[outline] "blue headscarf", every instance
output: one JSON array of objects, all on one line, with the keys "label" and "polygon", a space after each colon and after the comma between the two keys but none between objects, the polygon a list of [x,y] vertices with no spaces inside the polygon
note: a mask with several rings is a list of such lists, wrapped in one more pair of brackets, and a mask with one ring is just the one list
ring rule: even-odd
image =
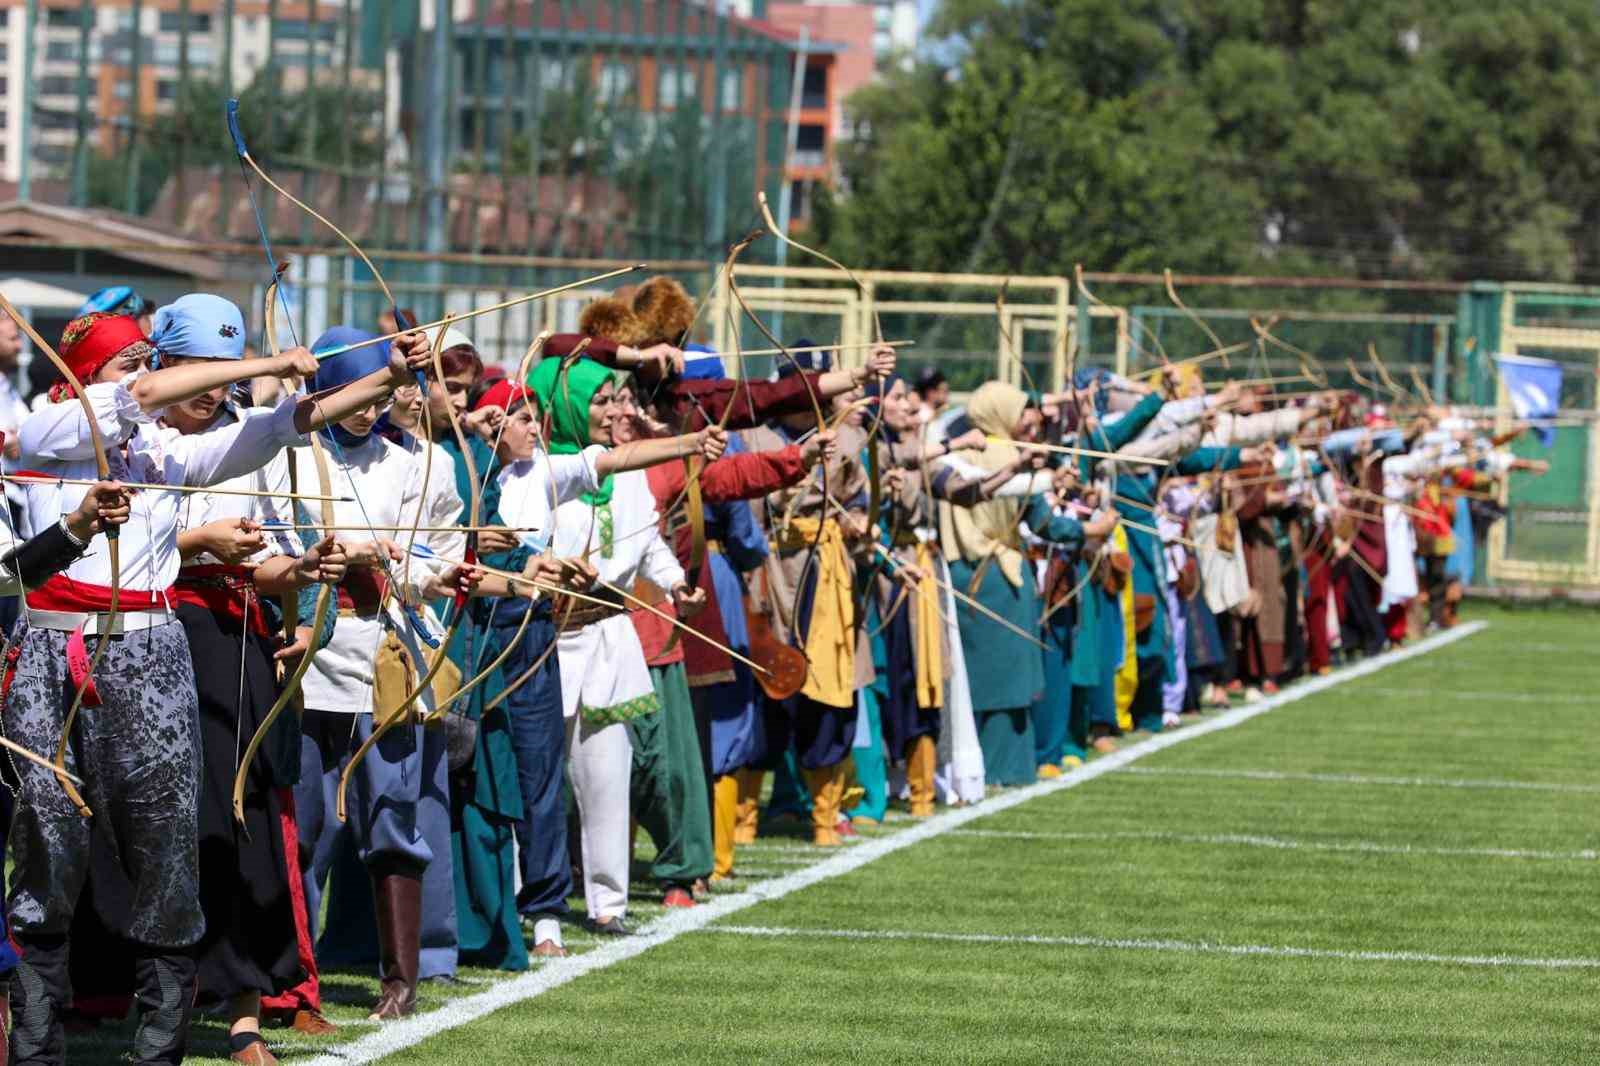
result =
[{"label": "blue headscarf", "polygon": [[74,317],[79,317],[96,312],[127,315],[136,318],[148,311],[149,303],[135,292],[131,286],[119,285],[102,288],[89,296]]},{"label": "blue headscarf", "polygon": [[242,314],[234,304],[221,297],[204,293],[187,294],[156,311],[149,340],[157,351],[152,363],[159,368],[162,356],[193,357],[236,360],[242,358],[245,345],[245,329]]},{"label": "blue headscarf", "polygon": [[826,373],[832,369],[832,360],[828,350],[798,350],[802,349],[817,349],[814,341],[801,336],[790,345],[790,357],[783,359],[778,371],[778,376],[781,380],[802,371]]},{"label": "blue headscarf", "polygon": [[[321,361],[311,383],[311,389],[316,392],[339,387],[388,367],[389,342],[362,346]],[[313,352],[329,350],[372,339],[377,334],[351,327],[337,326],[328,329],[315,340],[311,347]],[[358,436],[336,424],[321,431],[343,447],[355,447],[365,442],[367,435]]]},{"label": "blue headscarf", "polygon": [[686,354],[685,365],[682,377],[686,380],[724,380],[727,376],[724,365],[716,350],[705,345],[696,343],[687,345],[683,349]]}]

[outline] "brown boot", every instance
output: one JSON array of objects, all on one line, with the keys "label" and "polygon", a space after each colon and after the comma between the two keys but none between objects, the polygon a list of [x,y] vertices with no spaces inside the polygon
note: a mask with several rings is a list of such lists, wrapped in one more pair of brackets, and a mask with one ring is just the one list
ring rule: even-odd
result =
[{"label": "brown boot", "polygon": [[910,813],[914,818],[927,818],[935,813],[935,793],[934,780],[937,755],[935,739],[930,736],[922,736],[913,741],[907,760],[907,780],[910,796]]},{"label": "brown boot", "polygon": [[714,784],[713,830],[714,842],[714,866],[711,878],[714,883],[732,878],[734,870],[736,831],[739,812],[739,781],[735,775],[723,775],[716,777]]},{"label": "brown boot", "polygon": [[741,769],[734,775],[738,783],[737,814],[733,838],[735,844],[751,844],[757,840],[761,791],[765,780],[765,772],[754,769]]},{"label": "brown boot", "polygon": [[818,846],[831,847],[839,846],[841,842],[837,829],[840,816],[840,805],[844,784],[844,768],[841,763],[818,769],[803,769],[803,775],[812,797],[813,843]]},{"label": "brown boot", "polygon": [[379,875],[374,873],[374,887],[380,951],[380,996],[368,1020],[385,1021],[402,1018],[414,1012],[420,960],[420,931],[422,882],[420,877],[393,873]]}]

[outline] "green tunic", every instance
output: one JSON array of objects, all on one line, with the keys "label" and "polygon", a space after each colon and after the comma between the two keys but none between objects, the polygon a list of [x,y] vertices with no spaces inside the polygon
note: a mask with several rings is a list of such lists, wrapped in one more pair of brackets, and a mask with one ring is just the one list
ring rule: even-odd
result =
[{"label": "green tunic", "polygon": [[[454,859],[460,960],[463,964],[517,971],[528,969],[529,961],[515,902],[514,824],[524,814],[509,721],[503,705],[485,715],[482,708],[502,690],[508,679],[497,669],[451,709],[479,722],[477,746],[470,764],[452,775],[452,847]],[[490,646],[489,620],[495,600],[473,600],[449,651],[452,659],[462,670],[464,683],[472,679],[504,649]],[[476,438],[468,439],[482,484],[481,523],[500,523],[496,464],[486,444]],[[470,501],[473,486],[454,438],[440,442],[455,462],[457,489],[463,501]],[[531,551],[520,547],[508,553],[482,557],[486,565],[518,572],[526,563]]]}]

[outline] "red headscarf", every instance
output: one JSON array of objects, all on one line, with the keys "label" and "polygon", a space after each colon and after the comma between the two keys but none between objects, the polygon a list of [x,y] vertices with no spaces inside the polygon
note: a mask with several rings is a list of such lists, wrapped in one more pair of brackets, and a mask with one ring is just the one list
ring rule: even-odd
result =
[{"label": "red headscarf", "polygon": [[[149,344],[136,319],[126,316],[94,312],[74,319],[64,328],[58,352],[78,379],[87,385],[101,369],[121,352],[135,344]],[[74,390],[64,378],[50,387],[51,402],[59,402],[74,395]]]},{"label": "red headscarf", "polygon": [[486,389],[474,406],[474,410],[479,410],[489,406],[499,406],[509,413],[515,405],[532,399],[532,391],[525,386],[503,379]]}]

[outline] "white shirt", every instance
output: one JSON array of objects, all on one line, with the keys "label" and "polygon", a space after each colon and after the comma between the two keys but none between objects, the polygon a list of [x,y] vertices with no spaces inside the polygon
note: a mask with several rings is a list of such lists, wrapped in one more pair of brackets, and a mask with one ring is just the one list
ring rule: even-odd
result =
[{"label": "white shirt", "polygon": [[[205,492],[180,494],[178,500],[178,529],[191,530],[212,522],[247,518],[260,523],[286,523],[292,527],[297,522],[293,501],[286,496],[260,497]],[[289,494],[289,450],[276,452],[265,465],[255,471],[226,481],[218,488]],[[265,546],[247,560],[247,564],[258,564],[275,555],[301,555],[305,548],[297,529],[270,529],[264,534]],[[242,412],[230,403],[210,429],[240,421]],[[203,552],[185,561],[184,566],[217,565],[223,561],[209,553]],[[314,476],[308,481],[303,477],[310,467],[302,463],[297,481],[302,491],[314,493],[316,484]],[[159,427],[164,439],[183,436],[177,429],[164,425]],[[318,513],[314,502],[308,511],[314,515]]]},{"label": "white shirt", "polygon": [[[250,409],[239,418],[197,434],[183,435],[156,425],[157,414],[144,413],[123,382],[87,385],[86,392],[107,447],[113,477],[141,483],[211,487],[251,473],[282,449],[305,441],[294,427],[294,401],[288,400],[273,409]],[[164,590],[174,584],[180,565],[177,536],[183,493],[141,490],[133,494],[130,519],[119,531],[122,588],[140,591]],[[93,481],[97,476],[92,440],[81,404],[74,400],[50,405],[28,417],[20,428],[21,468],[51,476]],[[43,529],[77,506],[88,491],[86,485],[28,485],[27,506],[30,528]],[[111,577],[109,555],[98,543],[64,572],[73,580],[108,587]]]},{"label": "white shirt", "polygon": [[[373,434],[359,445],[328,449],[332,494],[353,499],[332,504],[336,526],[351,527],[336,534],[349,544],[372,543],[373,534],[361,531],[371,524],[381,538],[392,540],[404,549],[411,545],[410,528],[417,520],[418,501],[422,498],[423,462],[402,447]],[[316,655],[303,680],[305,706],[336,713],[371,714],[373,667],[385,624],[373,616],[340,615],[330,644]],[[425,582],[448,569],[450,564],[413,556],[389,565],[388,572],[399,586],[395,591],[413,605],[422,602]],[[391,597],[385,609],[390,624],[407,647],[419,672],[436,652],[418,639],[404,613]],[[455,495],[454,465],[447,453],[437,452],[427,486],[429,499],[446,488],[455,501],[450,518],[460,513],[460,500]],[[442,635],[442,629],[425,609],[419,610],[434,639]],[[311,454],[296,454],[301,472],[316,468]],[[320,521],[320,503],[309,508],[315,521]],[[421,525],[435,524],[425,510]],[[423,533],[416,540],[432,546]],[[302,491],[314,491],[302,479]],[[426,693],[421,701],[425,706],[432,695]]]},{"label": "white shirt", "polygon": [[553,517],[552,500],[558,505],[577,500],[584,494],[598,491],[602,480],[596,468],[597,459],[607,450],[602,446],[594,445],[576,454],[553,456],[539,450],[529,459],[516,461],[504,467],[496,478],[501,492],[499,514],[508,527],[525,531],[522,536],[526,543],[541,551],[548,546]]},{"label": "white shirt", "polygon": [[642,469],[615,474],[611,503],[612,550],[609,558],[602,555],[602,530],[597,509],[578,499],[561,503],[555,514],[555,549],[559,558],[586,555],[603,580],[629,591],[637,578],[643,577],[665,592],[685,581],[684,572],[675,555],[661,537],[656,501]]}]

